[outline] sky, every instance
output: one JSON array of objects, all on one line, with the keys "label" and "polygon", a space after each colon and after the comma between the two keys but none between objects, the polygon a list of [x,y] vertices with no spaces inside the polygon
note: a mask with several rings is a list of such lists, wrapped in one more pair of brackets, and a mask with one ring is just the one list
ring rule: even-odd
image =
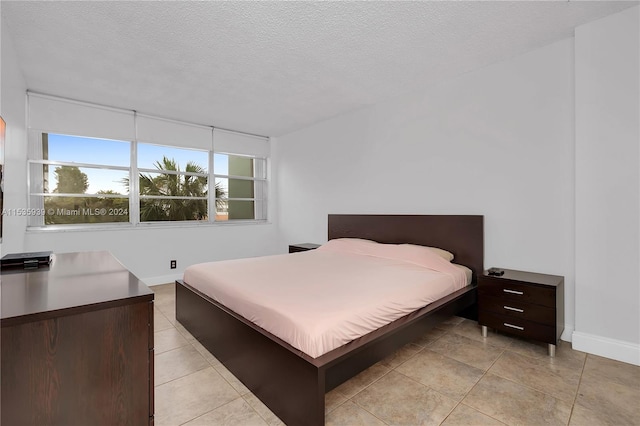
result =
[{"label": "sky", "polygon": [[[49,133],[48,159],[52,161],[58,161],[129,167],[130,159],[130,142],[87,138],[54,134]],[[148,144],[144,143],[138,143],[138,168],[155,169],[154,163],[166,156],[175,160],[183,171],[188,161],[192,161],[201,166],[204,170],[208,170],[208,151],[195,150]],[[128,171],[106,170],[85,167],[80,170],[87,175],[89,183],[88,193],[96,193],[100,190],[111,190],[124,194],[128,192],[121,180],[128,177]],[[214,169],[217,174],[228,174],[228,156],[220,154],[214,154]],[[55,167],[51,167],[49,173],[49,190],[52,191],[58,184],[54,173]]]}]

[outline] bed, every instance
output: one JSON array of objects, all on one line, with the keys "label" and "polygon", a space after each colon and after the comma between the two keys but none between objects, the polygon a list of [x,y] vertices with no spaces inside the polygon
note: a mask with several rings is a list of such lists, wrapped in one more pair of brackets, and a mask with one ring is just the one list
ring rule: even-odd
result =
[{"label": "bed", "polygon": [[472,271],[472,284],[405,315],[367,334],[316,357],[312,357],[250,321],[182,280],[176,282],[176,316],[178,321],[282,420],[288,425],[324,425],[324,401],[325,393],[394,352],[452,315],[472,311],[476,301],[476,276],[483,270],[483,217],[466,215],[328,215],[328,239],[359,238],[390,244],[410,244],[442,248],[454,254],[456,263],[466,266]]}]

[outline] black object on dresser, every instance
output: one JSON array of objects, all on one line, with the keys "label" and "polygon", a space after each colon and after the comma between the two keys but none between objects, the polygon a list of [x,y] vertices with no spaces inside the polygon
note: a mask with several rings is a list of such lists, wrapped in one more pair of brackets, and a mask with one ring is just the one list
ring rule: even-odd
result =
[{"label": "black object on dresser", "polygon": [[154,405],[153,292],[124,267],[108,251],[54,254],[50,267],[27,270],[2,270],[1,360],[1,425],[134,425],[153,424]]},{"label": "black object on dresser", "polygon": [[7,254],[0,259],[0,269],[4,270],[5,269],[15,268],[20,269],[32,269],[40,267],[48,267],[51,261],[52,255],[52,251],[45,251],[41,252],[19,253]]},{"label": "black object on dresser", "polygon": [[319,244],[309,243],[297,243],[299,244],[295,244],[289,245],[289,253],[293,253],[311,250],[312,250],[317,248],[321,246]]},{"label": "black object on dresser", "polygon": [[482,334],[486,337],[488,327],[504,332],[547,343],[550,356],[555,356],[556,345],[564,329],[564,277],[505,269],[503,275],[490,275],[487,271],[478,278],[478,322],[482,327]]}]

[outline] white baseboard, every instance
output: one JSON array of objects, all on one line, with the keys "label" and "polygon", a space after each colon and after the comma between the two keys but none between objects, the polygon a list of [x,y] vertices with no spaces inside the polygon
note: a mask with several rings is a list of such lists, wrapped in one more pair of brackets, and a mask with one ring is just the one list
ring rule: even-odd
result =
[{"label": "white baseboard", "polygon": [[170,283],[172,283],[176,280],[183,278],[183,273],[175,274],[154,277],[150,277],[141,279],[147,286],[152,286]]},{"label": "white baseboard", "polygon": [[569,342],[572,342],[572,336],[574,332],[574,326],[572,325],[566,325],[565,323],[565,327],[560,338],[561,340]]},{"label": "white baseboard", "polygon": [[640,344],[633,343],[604,337],[581,332],[574,331],[572,335],[572,345],[573,349],[608,358],[640,366]]}]

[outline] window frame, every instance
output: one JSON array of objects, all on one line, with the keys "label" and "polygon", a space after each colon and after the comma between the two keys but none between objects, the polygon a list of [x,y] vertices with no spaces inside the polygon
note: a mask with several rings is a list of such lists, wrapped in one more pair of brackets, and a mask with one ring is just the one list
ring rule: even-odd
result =
[{"label": "window frame", "polygon": [[[217,200],[236,201],[254,201],[254,219],[235,219],[219,220],[216,222],[257,221],[266,221],[268,217],[267,201],[268,187],[268,165],[267,158],[254,155],[232,153],[212,150],[212,158],[217,154],[243,158],[251,158],[254,162],[254,172],[252,177],[227,174],[228,175],[213,172],[213,180],[214,190],[213,188],[214,202],[213,207],[215,210],[213,215],[214,219],[217,214]],[[242,180],[254,182],[254,197],[250,198],[234,197],[229,197],[219,198],[215,196],[215,178],[231,180]],[[256,168],[255,161],[260,159],[263,163],[264,173],[264,177],[257,177],[255,172]],[[256,182],[261,182],[262,187],[261,192],[265,195],[261,197],[256,196],[257,190]],[[259,210],[263,211],[260,216],[264,216],[264,219],[256,219]]]},{"label": "window frame", "polygon": [[[125,142],[131,145],[134,142],[88,136],[68,135],[59,133],[39,131],[29,131],[28,140],[29,147],[27,161],[27,199],[28,211],[41,213],[28,216],[27,229],[69,229],[85,227],[93,229],[104,227],[121,227],[131,224],[131,217],[132,213],[130,208],[131,196],[131,187],[128,194],[71,193],[37,192],[32,192],[32,166],[54,166],[83,168],[87,169],[110,170],[126,172],[131,179],[131,172],[129,166],[110,165],[102,164],[31,158],[38,154],[43,154],[41,149],[35,147],[43,144],[43,134],[52,134],[98,140],[121,142]],[[46,214],[44,207],[46,197],[53,198],[104,198],[127,199],[129,220],[124,222],[120,221],[106,222],[60,224],[46,224],[44,219]],[[37,197],[38,201],[34,207],[33,198]],[[42,178],[44,184],[44,172]],[[34,223],[37,219],[38,223]]]},{"label": "window frame", "polygon": [[[135,180],[138,186],[137,193],[137,200],[134,200],[139,211],[136,217],[136,224],[175,223],[211,223],[210,208],[209,182],[212,176],[209,164],[210,150],[205,150],[197,148],[191,148],[161,144],[138,140],[135,143],[136,147],[135,151],[136,171],[139,178]],[[138,149],[140,144],[149,145],[153,145],[159,147],[165,147],[171,149],[178,149],[188,151],[198,151],[206,154],[207,160],[207,173],[201,173],[160,169],[140,168],[138,162]],[[140,177],[143,173],[152,174],[164,174],[180,176],[190,176],[203,177],[207,178],[207,197],[180,196],[146,195],[141,194],[139,186],[140,181]],[[207,220],[182,220],[180,221],[174,220],[142,221],[140,207],[142,200],[154,200],[152,199],[169,200],[205,200],[207,203]],[[132,155],[132,162],[134,160]]]},{"label": "window frame", "polygon": [[[27,225],[27,230],[38,231],[54,231],[116,229],[167,227],[188,227],[199,226],[265,223],[269,221],[268,207],[269,157],[264,156],[215,151],[215,144],[211,149],[191,148],[147,141],[131,140],[119,140],[130,144],[129,166],[113,166],[91,163],[78,163],[65,161],[36,159],[37,151],[35,144],[42,144],[43,134],[54,134],[103,140],[115,140],[109,138],[30,129],[28,137],[29,148],[27,162],[27,196],[29,209],[43,209],[45,197],[60,197],[65,196],[90,198],[129,198],[129,222],[82,223],[72,224],[46,224],[42,215],[38,223],[34,223],[37,217],[30,218]],[[31,169],[34,164],[39,165],[82,167],[106,170],[129,171],[129,194],[58,194],[39,192],[32,192],[32,173]],[[138,144],[151,144],[179,149],[190,149],[206,152],[208,157],[208,165],[207,174],[179,171],[147,169],[138,167]],[[141,173],[161,173],[207,177],[207,197],[143,196],[140,192],[139,178]],[[231,198],[231,200],[254,201],[254,219],[238,219],[216,220],[216,201],[215,182],[217,178],[240,179],[254,181],[254,198]],[[202,199],[207,201],[207,220],[191,220],[141,221],[140,202],[145,199]],[[221,154],[262,160],[264,165],[264,178],[216,174],[214,168],[214,154]],[[263,185],[263,197],[256,197],[256,181]],[[256,220],[258,203],[262,209],[262,217]],[[40,201],[34,206],[35,197]],[[265,138],[265,143],[269,143],[269,138]]]}]

